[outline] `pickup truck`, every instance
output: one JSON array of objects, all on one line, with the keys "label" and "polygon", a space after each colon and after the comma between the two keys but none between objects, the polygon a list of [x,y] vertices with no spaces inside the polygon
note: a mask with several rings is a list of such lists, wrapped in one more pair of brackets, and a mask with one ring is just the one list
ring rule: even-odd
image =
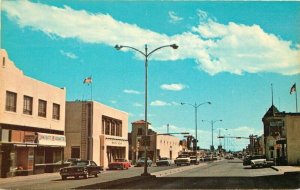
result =
[{"label": "pickup truck", "polygon": [[267,159],[255,159],[251,160],[251,168],[262,167],[266,167],[268,164],[266,160]]}]

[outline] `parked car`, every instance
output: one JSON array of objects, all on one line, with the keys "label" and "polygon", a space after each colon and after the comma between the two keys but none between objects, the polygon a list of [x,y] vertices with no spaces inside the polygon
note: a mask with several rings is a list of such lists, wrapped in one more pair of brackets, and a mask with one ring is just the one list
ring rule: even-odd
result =
[{"label": "parked car", "polygon": [[199,158],[198,158],[195,156],[190,156],[190,163],[192,164],[196,164],[197,166],[200,162]]},{"label": "parked car", "polygon": [[[136,167],[139,167],[144,166],[145,161],[145,157],[142,157],[138,159],[136,163]],[[151,161],[149,157],[147,160],[147,165],[150,166],[152,165],[152,159]]]},{"label": "parked car", "polygon": [[190,160],[191,161],[190,157],[187,155],[180,155],[174,160],[176,161],[174,161],[177,166],[186,165],[190,165],[191,164]]},{"label": "parked car", "polygon": [[108,166],[110,170],[116,169],[120,169],[124,170],[125,169],[129,169],[130,166],[131,168],[131,163],[125,159],[123,158],[117,158],[119,159],[115,159],[114,162],[109,163],[109,165]]},{"label": "parked car", "polygon": [[251,165],[251,160],[258,159],[265,159],[265,156],[263,155],[248,155],[244,158],[243,163],[243,165],[246,166]]},{"label": "parked car", "polygon": [[161,157],[156,163],[157,166],[170,166],[172,162],[169,158],[165,157]]},{"label": "parked car", "polygon": [[267,162],[266,159],[255,159],[251,160],[251,168],[262,167],[266,167],[267,166]]},{"label": "parked car", "polygon": [[103,168],[97,165],[94,161],[88,160],[76,160],[78,161],[74,161],[69,165],[71,166],[64,167],[60,169],[60,173],[62,180],[63,180],[67,179],[67,177],[74,177],[77,179],[81,176],[87,179],[89,175],[90,176],[92,175],[96,177],[98,177],[98,175]]},{"label": "parked car", "polygon": [[233,155],[231,154],[227,154],[225,157],[225,159],[230,159],[228,160],[234,159]]}]

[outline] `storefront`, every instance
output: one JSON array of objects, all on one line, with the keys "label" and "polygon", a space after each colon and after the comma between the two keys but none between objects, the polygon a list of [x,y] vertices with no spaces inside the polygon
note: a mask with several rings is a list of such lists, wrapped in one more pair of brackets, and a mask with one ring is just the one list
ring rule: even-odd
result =
[{"label": "storefront", "polygon": [[19,130],[1,129],[1,157],[0,155],[1,163],[1,177],[9,177],[23,175],[30,175],[39,173],[52,172],[56,171],[61,166],[63,158],[63,149],[66,145],[65,136],[63,135],[43,133],[28,131]]},{"label": "storefront", "polygon": [[109,163],[113,162],[114,160],[119,158],[123,158],[127,159],[128,157],[128,140],[126,139],[121,139],[109,137],[102,135],[100,137],[100,147],[103,147],[101,148],[100,157],[100,162],[102,166],[107,167]]}]

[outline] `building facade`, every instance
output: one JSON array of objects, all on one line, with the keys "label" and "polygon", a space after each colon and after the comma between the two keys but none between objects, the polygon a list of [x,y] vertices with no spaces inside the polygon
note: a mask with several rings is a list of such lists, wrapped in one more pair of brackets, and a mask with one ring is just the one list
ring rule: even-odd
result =
[{"label": "building facade", "polygon": [[63,149],[66,144],[64,133],[65,125],[65,102],[66,92],[65,88],[59,88],[34,79],[29,77],[25,76],[21,70],[17,68],[9,58],[5,50],[1,49],[0,84],[0,169],[1,177],[8,177],[16,175],[26,175],[47,172],[51,172],[55,170],[55,163],[63,160]]},{"label": "building facade", "polygon": [[122,111],[115,109],[94,101],[75,101],[75,102],[66,102],[66,133],[67,145],[64,152],[65,158],[77,158],[93,160],[99,165],[105,168],[108,167],[108,164],[118,158],[123,158],[128,159],[128,114]]},{"label": "building facade", "polygon": [[[150,129],[148,129],[148,134],[150,138],[150,142],[148,147],[147,145],[147,156],[154,162],[161,157],[166,157],[172,160],[174,160],[182,150],[183,148],[183,144],[181,140],[177,137],[171,135],[163,134],[159,134],[156,132]],[[145,148],[142,142],[143,135],[145,135],[145,122],[144,120],[140,120],[138,121],[132,122],[132,130],[129,136],[131,137],[130,144],[130,154],[129,152],[130,159],[134,163],[140,158],[144,156],[145,150]],[[148,123],[148,127],[152,124]]]},{"label": "building facade", "polygon": [[264,116],[262,120],[264,124],[265,151],[267,159],[274,160],[276,165],[300,165],[300,151],[299,147],[300,141],[299,137],[300,133],[300,113],[292,113],[280,112],[273,104]]}]

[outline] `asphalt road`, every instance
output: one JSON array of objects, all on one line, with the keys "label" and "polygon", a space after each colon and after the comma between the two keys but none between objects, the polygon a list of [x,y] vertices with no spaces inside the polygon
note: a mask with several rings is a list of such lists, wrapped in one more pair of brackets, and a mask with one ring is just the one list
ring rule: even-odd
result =
[{"label": "asphalt road", "polygon": [[[128,170],[119,170],[105,171],[100,174],[97,178],[93,177],[89,177],[88,179],[79,178],[81,179],[76,180],[73,178],[68,178],[68,180],[61,180],[59,173],[49,173],[36,175],[26,176],[20,176],[9,178],[0,179],[0,190],[4,189],[17,190],[28,190],[26,189],[35,190],[41,189],[46,190],[50,190],[58,189],[56,190],[65,189],[70,189],[77,188],[83,186],[87,186],[100,183],[123,179],[131,179],[134,177],[140,176],[143,172],[144,168],[142,167],[133,167]],[[148,171],[152,173],[157,172],[174,168],[178,167],[174,165],[173,166],[163,167],[148,167]]]},{"label": "asphalt road", "polygon": [[148,171],[152,174],[156,174],[157,177],[142,177],[143,167],[133,167],[128,170],[108,171],[103,172],[97,178],[93,177],[86,179],[76,179],[61,180],[60,175],[57,173],[44,174],[28,176],[24,176],[2,179],[0,179],[0,189],[16,189],[20,190],[27,189],[36,190],[41,189],[45,190],[64,189],[279,189],[300,189],[300,176],[286,176],[270,168],[251,169],[250,167],[244,167],[239,159],[229,160],[231,161],[226,160],[206,163],[202,163],[197,166],[188,166],[154,167],[150,167]]},{"label": "asphalt road", "polygon": [[110,182],[95,184],[88,186],[81,186],[80,189],[300,189],[300,179],[299,175],[293,176],[289,176],[281,174],[270,168],[264,168],[252,169],[249,167],[243,167],[241,161],[236,159],[232,161],[224,160],[219,162],[215,162],[200,166],[193,169],[161,177],[135,177],[124,180],[122,179]]}]

